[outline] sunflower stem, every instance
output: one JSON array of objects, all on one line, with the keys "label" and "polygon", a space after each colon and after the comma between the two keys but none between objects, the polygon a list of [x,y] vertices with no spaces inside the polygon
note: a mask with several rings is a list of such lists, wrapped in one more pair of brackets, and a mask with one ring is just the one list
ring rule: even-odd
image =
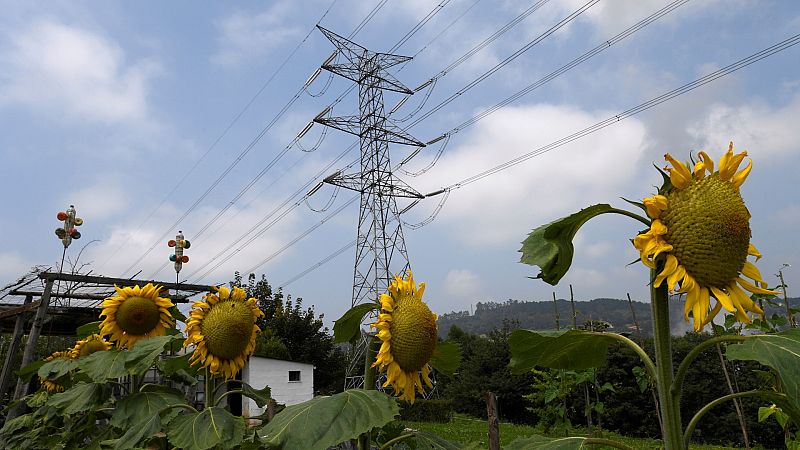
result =
[{"label": "sunflower stem", "polygon": [[668,297],[667,283],[663,283],[657,288],[652,286],[658,272],[663,269],[663,262],[655,270],[651,270],[651,303],[654,332],[655,355],[657,376],[656,381],[660,407],[663,420],[663,438],[665,450],[676,450],[684,448],[681,424],[679,403],[671,394],[670,389],[673,383],[673,372]]},{"label": "sunflower stem", "polygon": [[209,368],[206,368],[205,373],[205,385],[204,402],[206,408],[213,406],[214,386],[214,380]]},{"label": "sunflower stem", "polygon": [[[375,336],[370,335],[370,337],[366,347],[365,354],[364,381],[363,390],[375,390],[375,380],[376,382],[375,370],[371,366],[376,354],[374,347],[376,340]],[[359,436],[359,450],[370,450],[371,435],[369,431]]]},{"label": "sunflower stem", "polygon": [[677,373],[672,384],[671,393],[676,403],[680,403],[681,394],[683,383],[689,367],[694,360],[704,351],[708,348],[722,342],[741,342],[747,339],[747,336],[735,335],[721,335],[709,339],[699,344],[692,349],[683,360],[678,368]]},{"label": "sunflower stem", "polygon": [[396,444],[402,441],[416,436],[416,433],[409,433],[407,434],[403,434],[392,439],[388,441],[382,446],[381,445],[380,450],[387,450],[392,448]]},{"label": "sunflower stem", "polygon": [[243,390],[239,389],[233,389],[225,392],[214,401],[214,406],[218,406],[222,400],[222,399],[228,395],[237,394],[243,394],[244,392]]},{"label": "sunflower stem", "polygon": [[729,400],[732,400],[744,397],[760,397],[776,403],[781,403],[789,398],[784,394],[773,391],[762,391],[754,390],[750,391],[740,392],[726,395],[718,398],[708,403],[696,413],[687,426],[683,437],[684,445],[688,448],[691,435],[694,429],[704,415],[714,407]]}]

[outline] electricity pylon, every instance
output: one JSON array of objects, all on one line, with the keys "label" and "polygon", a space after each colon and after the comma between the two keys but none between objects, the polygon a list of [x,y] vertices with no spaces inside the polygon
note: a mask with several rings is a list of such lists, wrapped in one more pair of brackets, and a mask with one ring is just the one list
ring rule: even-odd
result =
[{"label": "electricity pylon", "polygon": [[[383,90],[409,94],[414,93],[388,73],[385,69],[412,59],[405,56],[373,52],[318,25],[319,30],[337,47],[339,63],[329,61],[322,65],[323,69],[356,82],[359,87],[359,115],[327,118],[323,117],[328,110],[315,117],[315,122],[359,136],[360,148],[360,171],[352,174],[336,173],[324,179],[326,183],[360,192],[360,205],[351,307],[368,301],[375,302],[388,287],[396,273],[406,274],[410,267],[396,201],[397,197],[419,199],[425,197],[392,174],[388,145],[392,143],[422,147],[426,145],[414,138],[389,121],[384,113]],[[359,377],[349,372],[346,387],[357,387]],[[359,348],[354,358],[363,357],[364,348]],[[368,340],[362,340],[360,347],[367,345]],[[348,367],[358,367],[352,363]]]}]

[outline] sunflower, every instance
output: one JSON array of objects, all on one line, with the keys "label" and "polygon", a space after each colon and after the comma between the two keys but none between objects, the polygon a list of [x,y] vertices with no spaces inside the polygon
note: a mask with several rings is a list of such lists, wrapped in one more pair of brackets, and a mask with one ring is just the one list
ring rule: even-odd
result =
[{"label": "sunflower", "polygon": [[98,351],[108,350],[112,345],[110,342],[104,341],[102,337],[98,334],[93,334],[84,339],[77,342],[71,350],[72,357],[77,358],[89,355]]},{"label": "sunflower", "polygon": [[185,341],[184,347],[194,344],[196,347],[190,361],[192,365],[198,364],[207,368],[213,375],[222,374],[225,379],[232,379],[243,366],[255,348],[256,336],[260,329],[255,323],[256,319],[265,314],[258,308],[256,298],[246,299],[246,293],[242,288],[234,287],[232,291],[225,287],[215,288],[216,293],[207,293],[203,301],[193,303],[186,331],[188,337]]},{"label": "sunflower", "polygon": [[122,348],[130,348],[140,340],[155,336],[162,336],[166,334],[166,329],[173,326],[174,322],[168,309],[174,306],[170,300],[159,296],[161,287],[149,283],[142,288],[138,286],[121,288],[115,286],[117,296],[106,298],[102,304],[103,309],[100,317],[106,316],[101,325],[101,336],[110,336],[111,340],[116,341],[118,346]]},{"label": "sunflower", "polygon": [[386,371],[387,377],[384,387],[391,385],[393,389],[401,399],[413,403],[415,399],[415,390],[424,393],[422,380],[429,388],[433,387],[429,377],[430,369],[428,364],[433,354],[437,340],[437,317],[422,300],[426,284],[422,283],[417,287],[410,272],[406,279],[397,276],[388,289],[388,293],[382,294],[380,298],[381,308],[377,322],[370,326],[379,330],[377,336],[382,342],[373,367],[378,366],[381,372]]},{"label": "sunflower", "polygon": [[[64,386],[56,380],[45,378],[38,376],[41,385],[46,391],[51,392],[64,392]],[[65,350],[67,351],[55,352],[44,360],[45,362],[50,361],[57,359],[72,359],[72,350]]]},{"label": "sunflower", "polygon": [[[661,254],[665,254],[663,269],[656,277],[653,284],[656,288],[666,281],[670,291],[687,294],[683,317],[687,320],[691,311],[695,330],[700,331],[723,308],[734,314],[737,321],[751,323],[747,313],[764,314],[745,291],[758,294],[772,294],[755,265],[747,260],[748,255],[758,259],[762,256],[750,241],[751,233],[749,225],[750,214],[738,190],[752,170],[752,159],[743,170],[738,170],[747,152],[734,154],[732,141],[727,152],[720,158],[718,171],[714,171],[714,161],[703,151],[699,152],[699,160],[691,169],[667,153],[664,158],[673,166],[665,168],[669,173],[669,180],[656,196],[643,199],[643,203],[652,221],[649,231],[639,234],[633,241],[644,265],[656,269],[656,258]],[[711,308],[711,297],[716,298],[716,304]]]}]

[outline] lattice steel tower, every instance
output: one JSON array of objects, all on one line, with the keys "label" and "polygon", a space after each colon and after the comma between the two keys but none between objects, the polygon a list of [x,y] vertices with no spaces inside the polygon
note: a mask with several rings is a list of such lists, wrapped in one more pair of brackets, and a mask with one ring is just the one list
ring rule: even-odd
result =
[{"label": "lattice steel tower", "polygon": [[356,82],[359,86],[359,115],[329,118],[318,116],[313,121],[359,136],[360,140],[360,169],[359,173],[345,174],[337,173],[324,179],[327,183],[360,192],[360,202],[358,231],[351,306],[369,301],[377,301],[379,295],[387,289],[395,273],[406,273],[410,267],[396,201],[398,197],[420,199],[425,197],[392,174],[388,144],[394,143],[422,147],[426,145],[410,136],[388,120],[384,114],[383,89],[410,95],[414,93],[387,72],[387,68],[410,60],[410,57],[373,52],[318,25],[321,32],[336,46],[340,63],[324,63],[321,68]]}]

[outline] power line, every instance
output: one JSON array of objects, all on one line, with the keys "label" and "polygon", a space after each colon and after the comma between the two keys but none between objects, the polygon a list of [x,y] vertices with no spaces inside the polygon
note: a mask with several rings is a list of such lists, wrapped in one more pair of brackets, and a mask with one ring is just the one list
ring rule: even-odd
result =
[{"label": "power line", "polygon": [[[505,60],[486,73],[482,75],[461,91],[462,94],[490,76],[531,48],[542,40],[568,23],[573,20],[579,15],[598,2],[600,0],[592,0],[577,10],[524,46]],[[438,77],[444,76],[451,70],[459,65],[475,54],[481,49],[520,22],[526,17],[546,3],[549,0],[540,0],[533,7],[529,8],[510,22],[505,25],[498,31],[494,33],[475,47],[469,50],[466,58],[460,57],[445,70],[439,73]],[[235,254],[242,250],[246,245],[265,232],[270,225],[268,225],[255,236],[248,239],[247,243],[243,245],[220,261],[210,270],[204,273],[201,278],[207,275],[217,267],[228,260]],[[219,256],[229,250],[246,235],[252,232],[253,228],[248,232],[218,253],[212,260],[216,261]],[[338,103],[353,87],[345,91],[334,103]],[[431,12],[438,12],[441,8],[437,5]],[[303,199],[292,205],[291,209],[294,209]],[[197,274],[206,264],[194,272],[191,276]],[[348,148],[348,151],[356,147],[356,142]],[[279,218],[285,217],[289,211],[285,211]],[[430,18],[430,14],[421,20],[426,21]],[[395,45],[392,49],[396,49],[400,45]],[[408,33],[402,40],[407,40]],[[287,200],[283,205],[287,204],[291,200]],[[229,203],[227,209],[233,204]],[[277,223],[274,220],[271,224]],[[412,126],[420,121],[416,121]],[[270,215],[275,214],[275,210]],[[452,99],[447,101],[448,104]],[[329,106],[325,111],[329,110]],[[418,27],[413,27],[418,30]]]},{"label": "power line", "polygon": [[[234,160],[190,207],[146,250],[145,253],[132,263],[123,273],[127,273],[143,260],[148,254],[158,246],[160,242],[210,194],[252,149],[261,139],[288,110],[299,98],[302,93],[314,79],[310,77],[289,101],[278,113],[242,151]],[[357,34],[360,30],[380,9],[389,0],[382,0],[361,23],[351,35]],[[317,22],[317,26],[327,14],[327,10],[324,16]],[[339,102],[346,94],[346,92],[340,96]]]},{"label": "power line", "polygon": [[693,90],[724,76],[728,75],[776,53],[780,52],[800,43],[800,33],[787,39],[695,80],[682,86],[592,125],[565,137],[498,165],[443,188],[445,190],[455,190],[502,171],[535,157],[612,125]]},{"label": "power line", "polygon": [[299,43],[294,48],[272,74],[261,86],[245,105],[234,117],[222,132],[212,143],[209,147],[176,184],[162,199],[158,205],[146,216],[133,232],[125,238],[122,242],[100,266],[103,266],[115,256],[119,251],[123,247],[128,243],[133,234],[137,233],[155,214],[186,180],[222,139],[226,136],[230,129],[234,126],[266,88],[283,69],[316,29],[316,27],[329,13],[338,0],[333,0],[320,18]]},{"label": "power line", "polygon": [[[216,260],[219,256],[223,254],[229,250],[238,242],[242,240],[246,236],[254,231],[259,225],[254,226],[247,232],[234,241],[234,243],[226,247],[211,260]],[[235,203],[235,201],[239,199],[257,180],[254,180],[249,183],[236,197],[233,201],[228,203],[224,209],[224,210],[217,214],[217,218]],[[427,22],[432,16],[432,14],[438,13],[447,2],[443,2],[438,5],[426,16],[419,23]],[[342,94],[330,105],[324,110],[327,111],[341,101],[344,96],[355,88],[352,86]],[[313,180],[308,183],[302,188],[288,199],[281,205],[285,206],[293,198],[307,188]],[[297,143],[298,139],[299,138],[295,138],[278,157],[280,157],[290,148]],[[415,26],[412,30],[414,32],[410,32],[404,37],[405,41],[407,37],[413,36],[420,28],[419,26]],[[349,147],[343,153],[337,160],[341,158],[346,153],[352,150],[356,146],[356,142]],[[191,276],[193,276],[196,274],[210,263],[205,264],[207,265],[202,266],[195,271]],[[277,211],[273,211],[263,220],[259,223],[263,223]],[[358,160],[350,163],[347,167],[350,167],[358,161]],[[267,229],[262,229],[258,235],[260,236]],[[264,171],[261,172],[258,177],[259,179],[263,175]],[[208,226],[204,226],[203,230],[207,229],[211,224],[207,224]],[[460,19],[465,14],[461,14],[456,20]],[[238,253],[243,247],[241,247],[234,253]],[[164,264],[158,271],[167,266]],[[394,48],[399,47],[399,43],[393,47]],[[321,174],[316,177],[318,178],[320,177],[325,174]],[[252,242],[253,237],[247,241]],[[448,27],[453,25],[454,20]],[[226,257],[225,261],[231,258]],[[217,219],[212,219],[212,222],[216,220]],[[309,80],[313,80],[313,76]],[[220,266],[218,263],[216,267]],[[301,136],[303,133],[301,131]],[[285,214],[281,216],[282,218]]]},{"label": "power line", "polygon": [[[528,153],[441,189],[434,194],[445,193],[449,195],[452,191],[507,169],[535,157],[612,125],[693,90],[748,66],[765,58],[785,50],[800,43],[800,33],[718,70],[616,115],[549,144],[538,148]],[[334,258],[353,246],[355,242],[351,242],[280,285],[283,287],[303,277]],[[434,211],[435,215],[440,211]]]},{"label": "power line", "polygon": [[429,117],[456,99],[488,78],[514,60],[532,48],[546,38],[565,26],[601,0],[590,0],[582,6],[541,34],[507,57],[499,63],[434,107],[410,124],[408,128],[412,127]]}]

